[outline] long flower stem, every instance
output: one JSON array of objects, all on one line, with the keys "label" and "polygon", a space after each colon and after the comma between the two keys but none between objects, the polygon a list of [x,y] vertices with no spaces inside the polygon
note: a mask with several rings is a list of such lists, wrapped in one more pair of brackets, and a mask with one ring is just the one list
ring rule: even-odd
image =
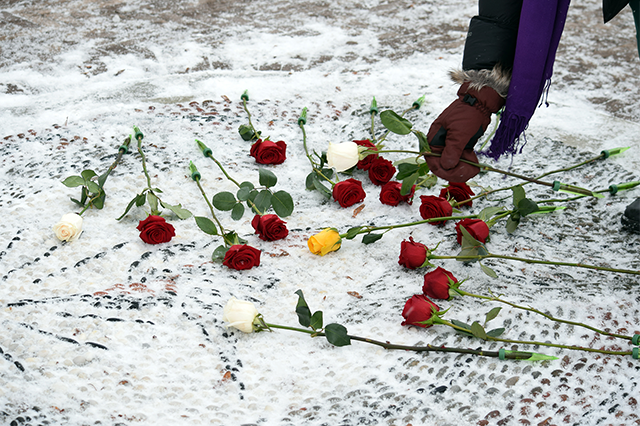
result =
[{"label": "long flower stem", "polygon": [[100,186],[100,191],[93,197],[89,199],[86,205],[80,213],[77,214],[81,216],[88,208],[92,206],[93,201],[99,198],[104,192],[103,188],[110,174],[117,166],[120,162],[124,153],[126,152],[131,141],[131,137],[129,135],[125,140],[122,146],[118,148],[118,153],[115,160],[109,167],[105,173]]},{"label": "long flower stem", "polygon": [[252,123],[251,119],[251,115],[247,107],[247,101],[245,97],[242,97],[244,111],[245,111],[248,117],[248,119],[249,125],[253,133],[254,137],[258,138],[258,134],[255,128]]},{"label": "long flower stem", "polygon": [[[365,226],[361,228],[358,232],[349,234],[354,236],[356,235],[368,233],[376,231],[387,230],[408,227],[423,224],[442,221],[453,220],[458,220],[470,218],[477,218],[477,215],[468,215],[464,216],[450,216],[433,218],[417,221],[406,223],[390,225],[380,226]],[[340,234],[343,238],[348,234]]]},{"label": "long flower stem", "polygon": [[142,150],[141,143],[142,145],[142,140],[143,138],[141,136],[137,138],[137,148],[138,152],[141,156],[143,171],[145,175],[147,182],[147,188],[151,189],[151,179],[146,166],[146,158]]},{"label": "long flower stem", "polygon": [[601,266],[578,263],[564,262],[550,261],[531,259],[489,253],[482,255],[442,256],[430,254],[427,258],[432,259],[454,259],[462,261],[467,261],[482,260],[488,258],[493,258],[518,261],[526,263],[575,267],[603,271],[623,273],[627,274],[640,275],[640,271],[622,269],[612,268]]},{"label": "long flower stem", "polygon": [[557,318],[551,315],[534,308],[520,305],[514,303],[500,298],[493,295],[489,296],[480,295],[467,292],[457,288],[454,291],[463,296],[467,296],[502,303],[518,309],[528,311],[542,316],[550,320],[557,322],[580,327],[588,329],[602,335],[610,336],[628,340],[632,340],[632,336],[623,335],[607,332],[586,324]]},{"label": "long flower stem", "polygon": [[[218,166],[223,173],[227,179],[233,183],[239,188],[241,187],[241,184],[239,183],[229,175],[225,169],[219,161],[210,153],[209,154],[208,152],[207,157],[211,158]],[[256,206],[251,200],[247,200],[247,201],[251,207],[255,212],[261,216],[265,214],[264,213],[259,211]]]},{"label": "long flower stem", "polygon": [[[527,182],[554,188],[554,183],[543,181],[538,178],[533,178],[515,173],[495,168],[485,164],[475,163],[461,158],[459,162],[463,162],[479,168],[482,170],[498,173],[523,180]],[[569,190],[576,193],[582,194],[586,196],[594,196],[594,192],[589,190],[572,185],[561,184],[560,189]],[[384,150],[379,153],[389,152],[402,152],[433,157],[440,157],[441,154],[430,152],[422,152],[403,150]]]},{"label": "long flower stem", "polygon": [[207,157],[211,158],[217,165],[228,180],[235,184],[238,187],[242,186],[241,185],[229,175],[225,169],[219,161],[210,153],[209,154],[208,152]]},{"label": "long flower stem", "polygon": [[220,232],[225,242],[229,246],[233,244],[232,242],[227,239],[225,230],[221,222],[220,222],[215,214],[213,206],[209,200],[200,182],[200,178],[196,178],[195,181],[199,189],[209,208],[212,216],[215,221],[220,229]]},{"label": "long flower stem", "polygon": [[[486,351],[463,348],[454,348],[450,347],[429,345],[423,346],[416,346],[395,344],[358,336],[346,335],[352,340],[359,341],[382,347],[389,350],[401,350],[419,352],[433,352],[456,353],[466,354],[497,358],[501,356],[499,351]],[[325,332],[318,332],[312,330],[274,324],[264,323],[269,328],[280,329],[305,333],[313,337],[318,336],[326,336]],[[535,354],[531,352],[505,351],[503,355],[505,359],[529,359]]]},{"label": "long flower stem", "polygon": [[324,179],[331,184],[332,188],[336,183],[326,176],[318,166],[309,152],[307,145],[307,137],[305,128],[304,123],[300,121],[299,126],[302,132],[303,136],[303,146],[306,156],[311,164],[313,170],[316,174]]},{"label": "long flower stem", "polygon": [[[378,143],[382,143],[390,133],[392,131],[388,130],[387,130],[379,140]],[[404,115],[408,112],[417,108],[415,104],[413,106],[403,111],[400,115],[400,117],[404,117]]]},{"label": "long flower stem", "polygon": [[[613,355],[632,355],[633,351],[617,351],[601,349],[590,348],[578,346],[570,345],[556,344],[547,342],[531,341],[522,341],[495,337],[487,335],[483,340],[487,340],[506,343],[517,344],[535,345],[542,346],[559,348],[564,349],[599,353]],[[469,333],[469,330],[465,328],[444,320],[440,320],[436,323],[446,325],[454,329],[465,333]]]}]

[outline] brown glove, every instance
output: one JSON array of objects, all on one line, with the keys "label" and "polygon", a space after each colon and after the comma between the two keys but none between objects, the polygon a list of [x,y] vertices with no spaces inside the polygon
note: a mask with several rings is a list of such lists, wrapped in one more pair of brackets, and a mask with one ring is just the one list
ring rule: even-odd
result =
[{"label": "brown glove", "polygon": [[425,156],[431,171],[437,176],[452,182],[465,182],[479,173],[479,169],[466,163],[458,161],[462,158],[477,164],[478,160],[473,150],[474,145],[484,133],[491,120],[491,114],[496,112],[504,105],[505,101],[493,88],[485,86],[478,90],[470,88],[470,83],[466,82],[457,90],[458,98],[447,107],[432,124],[427,135],[432,152],[441,154],[441,157],[435,157]]}]

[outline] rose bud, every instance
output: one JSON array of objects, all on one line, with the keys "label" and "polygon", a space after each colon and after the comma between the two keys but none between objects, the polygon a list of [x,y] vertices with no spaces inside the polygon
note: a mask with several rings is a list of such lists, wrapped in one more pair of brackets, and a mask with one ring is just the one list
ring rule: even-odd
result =
[{"label": "rose bud", "polygon": [[257,163],[261,164],[270,165],[280,164],[284,162],[286,158],[286,143],[283,141],[274,142],[269,140],[258,139],[251,147],[250,151],[250,155],[255,158]]},{"label": "rose bud", "polygon": [[436,299],[446,300],[450,298],[449,290],[450,286],[450,280],[457,284],[458,280],[453,275],[452,273],[440,267],[424,275],[423,293],[427,296]]},{"label": "rose bud", "polygon": [[[377,157],[378,159],[378,154],[369,153],[371,154],[366,155],[363,159],[359,160],[357,164],[357,168],[361,170],[369,170],[371,164]],[[354,140],[353,142],[360,146],[365,148],[370,151],[377,151],[377,146],[368,140]]]},{"label": "rose bud", "polygon": [[334,186],[332,191],[334,200],[338,202],[342,208],[349,207],[359,202],[363,201],[366,196],[366,194],[362,187],[362,183],[355,179],[351,178],[344,181],[339,182]]},{"label": "rose bud", "polygon": [[[420,196],[421,201],[420,212],[422,219],[429,219],[441,217],[450,217],[453,211],[451,204],[444,198],[430,195],[428,196]],[[446,220],[441,221],[429,222],[433,225],[438,225],[445,224]]]},{"label": "rose bud", "polygon": [[308,247],[311,253],[322,256],[330,252],[338,250],[341,246],[341,238],[338,232],[332,228],[326,228],[319,233],[312,236],[308,239]]},{"label": "rose bud", "polygon": [[409,194],[405,195],[401,195],[402,183],[394,181],[390,181],[382,186],[379,198],[381,203],[387,205],[394,206],[398,206],[400,202],[405,202],[410,205],[412,204],[414,193],[415,195],[415,185],[413,185]]},{"label": "rose bud", "polygon": [[402,241],[400,255],[398,263],[403,266],[409,269],[415,269],[422,266],[427,259],[427,253],[428,249],[426,245],[414,241],[412,237],[408,237],[410,241]]},{"label": "rose bud", "polygon": [[67,213],[61,217],[60,221],[53,226],[53,230],[55,235],[59,240],[71,242],[77,240],[82,232],[83,219],[78,213]]},{"label": "rose bud", "polygon": [[326,155],[329,168],[334,168],[338,172],[343,172],[355,166],[359,160],[359,152],[358,145],[354,142],[343,142],[345,143],[335,144],[329,143]]},{"label": "rose bud", "polygon": [[390,181],[396,172],[396,168],[394,167],[392,162],[381,157],[378,157],[372,161],[368,170],[368,174],[371,181],[374,185],[382,185]]},{"label": "rose bud", "polygon": [[462,245],[462,232],[460,229],[461,226],[468,231],[471,236],[482,243],[485,243],[489,235],[489,228],[487,224],[483,221],[479,219],[475,219],[467,218],[469,219],[464,219],[456,223],[455,227],[457,235],[457,242]]},{"label": "rose bud", "polygon": [[253,323],[259,313],[252,302],[239,300],[234,297],[232,297],[225,306],[223,310],[223,320],[229,323],[226,327],[234,327],[245,333],[250,333],[254,331]]},{"label": "rose bud", "polygon": [[412,296],[405,304],[402,314],[405,320],[400,325],[414,325],[420,327],[427,328],[434,324],[428,322],[432,317],[434,312],[439,311],[439,307],[424,295],[422,294]]},{"label": "rose bud", "polygon": [[260,239],[267,241],[273,241],[285,238],[288,234],[288,230],[286,226],[286,222],[282,221],[276,214],[267,214],[262,216],[258,215],[255,215],[251,223],[256,233]]},{"label": "rose bud", "polygon": [[251,269],[252,267],[260,265],[260,259],[261,251],[248,245],[233,245],[226,251],[223,261],[223,265],[236,270],[242,270]]},{"label": "rose bud", "polygon": [[440,193],[440,197],[447,199],[453,199],[457,202],[461,202],[467,200],[467,202],[460,204],[460,206],[466,206],[471,207],[473,203],[470,199],[475,194],[467,184],[463,182],[450,182],[448,186],[442,189]]},{"label": "rose bud", "polygon": [[154,215],[150,215],[144,220],[139,222],[137,228],[140,232],[140,237],[146,244],[158,244],[170,241],[175,235],[175,228],[162,217]]}]

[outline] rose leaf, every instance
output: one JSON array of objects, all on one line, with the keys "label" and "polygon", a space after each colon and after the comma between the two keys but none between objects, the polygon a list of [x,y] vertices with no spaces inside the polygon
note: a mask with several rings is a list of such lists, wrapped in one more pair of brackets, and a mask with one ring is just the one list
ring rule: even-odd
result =
[{"label": "rose leaf", "polygon": [[222,261],[220,260],[224,259],[225,255],[228,250],[227,246],[221,245],[216,248],[213,252],[211,257],[213,262]]},{"label": "rose leaf", "polygon": [[277,182],[277,178],[275,174],[272,172],[264,168],[259,168],[259,184],[268,188],[275,186]]},{"label": "rose leaf", "polygon": [[485,324],[490,321],[496,318],[497,316],[500,312],[502,308],[500,307],[496,307],[492,309],[486,314],[485,320]]},{"label": "rose leaf", "polygon": [[364,244],[371,244],[377,241],[383,237],[383,234],[370,233],[363,235],[362,242]]},{"label": "rose leaf", "polygon": [[294,203],[292,198],[290,194],[284,191],[278,191],[273,194],[271,200],[272,206],[274,210],[279,217],[286,217],[290,215],[293,211],[294,207]]},{"label": "rose leaf", "polygon": [[194,216],[197,225],[201,230],[207,234],[212,235],[218,235],[217,227],[215,225],[209,218],[204,217]]},{"label": "rose leaf", "polygon": [[504,333],[505,329],[506,328],[496,328],[498,329],[493,329],[486,332],[487,336],[494,337],[498,337]]},{"label": "rose leaf", "polygon": [[419,131],[413,130],[413,132],[416,136],[418,138],[419,146],[419,151],[422,152],[431,152],[431,151],[427,138],[423,133]]},{"label": "rose leaf", "polygon": [[298,296],[298,301],[296,307],[296,313],[298,317],[299,323],[304,327],[309,327],[311,323],[311,312],[304,297],[302,290],[298,290],[294,293]]},{"label": "rose leaf", "polygon": [[470,330],[473,335],[478,338],[485,340],[487,340],[487,335],[485,329],[476,320],[471,326]]},{"label": "rose leaf", "polygon": [[323,315],[322,311],[317,311],[311,316],[310,323],[310,327],[314,329],[314,330],[318,330],[322,329],[323,325]]},{"label": "rose leaf", "polygon": [[496,278],[498,277],[495,271],[492,270],[492,269],[481,263],[480,264],[481,268],[484,273],[488,276],[492,278]]},{"label": "rose leaf", "polygon": [[397,180],[400,181],[406,178],[415,173],[419,169],[419,165],[418,164],[406,163],[402,163],[398,164],[398,173],[396,177]]},{"label": "rose leaf", "polygon": [[522,185],[515,186],[517,187],[512,188],[513,198],[513,204],[516,208],[521,200],[525,198],[525,193],[524,189]]},{"label": "rose leaf", "polygon": [[225,191],[215,194],[212,198],[212,203],[215,208],[222,211],[228,211],[233,209],[237,202],[235,196],[230,192]]},{"label": "rose leaf", "polygon": [[264,190],[260,191],[254,199],[252,208],[256,214],[264,214],[271,206],[272,193],[268,190]]},{"label": "rose leaf", "polygon": [[538,210],[539,208],[537,204],[533,201],[527,198],[523,198],[519,202],[518,201],[517,208],[521,216],[526,216]]},{"label": "rose leaf", "polygon": [[397,114],[393,111],[389,110],[384,110],[380,115],[380,119],[383,125],[390,131],[397,134],[401,135],[405,135],[411,133],[412,123]]},{"label": "rose leaf", "polygon": [[161,201],[160,202],[160,203],[163,207],[168,209],[172,211],[178,218],[183,220],[188,218],[192,216],[192,214],[189,210],[182,208],[181,204],[173,205],[168,204]]},{"label": "rose leaf", "polygon": [[328,341],[335,346],[341,347],[342,346],[346,346],[351,344],[350,338],[347,333],[347,329],[343,326],[339,324],[335,323],[330,323],[325,328],[325,334]]},{"label": "rose leaf", "polygon": [[416,182],[419,176],[419,172],[415,172],[415,173],[404,179],[402,182],[400,193],[403,197],[411,193],[411,189]]},{"label": "rose leaf", "polygon": [[243,217],[245,209],[243,204],[239,203],[237,203],[232,210],[231,215],[232,219],[236,221],[240,220]]},{"label": "rose leaf", "polygon": [[81,176],[70,176],[61,182],[66,186],[69,187],[76,187],[84,185],[85,181],[84,180]]}]

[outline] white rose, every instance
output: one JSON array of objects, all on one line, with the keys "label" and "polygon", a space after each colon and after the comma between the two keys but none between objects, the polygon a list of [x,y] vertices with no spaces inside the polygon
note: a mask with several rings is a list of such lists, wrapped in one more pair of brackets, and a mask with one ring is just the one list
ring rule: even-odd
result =
[{"label": "white rose", "polygon": [[79,214],[75,213],[70,213],[63,215],[59,222],[53,226],[53,230],[57,238],[62,241],[73,241],[77,239],[82,232],[82,228],[83,220]]},{"label": "white rose", "polygon": [[225,306],[223,312],[223,320],[229,323],[227,327],[234,327],[245,333],[250,333],[254,331],[253,326],[253,321],[259,313],[252,302],[239,300],[234,297],[232,297]]},{"label": "white rose", "polygon": [[359,152],[358,145],[354,142],[343,142],[345,143],[335,144],[329,143],[326,156],[329,167],[334,168],[338,172],[342,172],[351,168],[357,164],[359,160]]}]

